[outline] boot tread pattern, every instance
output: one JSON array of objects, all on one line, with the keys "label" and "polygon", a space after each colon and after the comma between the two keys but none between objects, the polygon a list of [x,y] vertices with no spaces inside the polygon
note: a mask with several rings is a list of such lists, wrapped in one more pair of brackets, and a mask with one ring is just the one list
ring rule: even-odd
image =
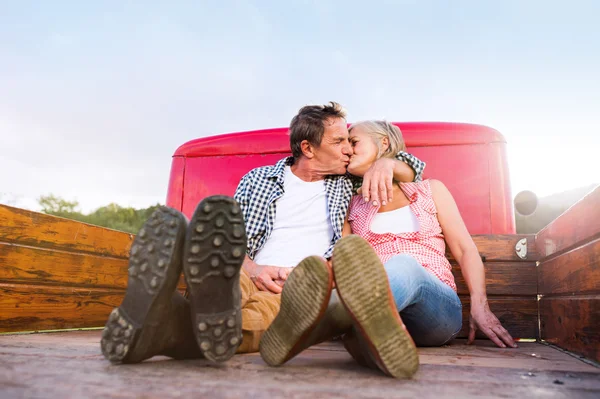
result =
[{"label": "boot tread pattern", "polygon": [[145,324],[149,314],[156,311],[156,305],[170,299],[170,286],[174,288],[177,283],[180,272],[180,257],[183,229],[186,222],[184,217],[179,212],[161,205],[144,224],[136,236],[130,250],[127,291],[122,304],[111,312],[102,334],[101,349],[105,357],[112,362],[129,362],[137,349],[138,339],[142,330],[154,328]]},{"label": "boot tread pattern", "polygon": [[242,340],[241,328],[240,327],[241,321],[238,315],[241,315],[240,308],[234,310],[215,314],[196,314],[196,331],[197,341],[202,352],[209,360],[216,361],[226,360],[234,354]]},{"label": "boot tread pattern", "polygon": [[339,241],[334,250],[333,259],[333,268],[339,295],[358,325],[358,329],[373,345],[379,358],[388,373],[397,378],[404,378],[412,376],[418,370],[419,360],[415,345],[400,319],[395,308],[390,306],[389,297],[389,282],[385,271],[377,255],[367,242],[358,236],[348,236]]},{"label": "boot tread pattern", "polygon": [[131,280],[136,280],[142,283],[145,290],[149,295],[154,295],[160,290],[165,279],[168,265],[174,256],[174,245],[181,223],[181,216],[171,209],[166,207],[161,207],[151,215],[149,219],[138,233],[131,248],[128,273],[129,273],[129,284],[133,284]]},{"label": "boot tread pattern", "polygon": [[262,338],[260,344],[260,355],[266,363],[272,366],[279,366],[294,356],[296,351],[301,350],[302,340],[316,325],[322,315],[322,308],[327,305],[331,292],[331,286],[330,275],[321,257],[312,256],[302,260],[290,275],[284,286],[282,294],[280,311],[271,325]]},{"label": "boot tread pattern", "polygon": [[[214,362],[223,362],[234,355],[242,340],[239,275],[246,252],[247,243],[243,217],[240,207],[232,198],[224,196],[213,196],[205,199],[199,204],[190,222],[184,254],[184,272],[193,305],[192,312],[195,333],[199,348],[205,357]],[[228,309],[218,308],[219,297],[223,298],[225,303],[233,303],[232,307]]]},{"label": "boot tread pattern", "polygon": [[118,308],[114,308],[110,315],[107,323],[102,333],[101,346],[103,355],[110,361],[114,363],[122,362],[128,353],[136,331],[133,326],[121,313]]},{"label": "boot tread pattern", "polygon": [[[229,278],[235,276],[238,272],[246,252],[246,242],[243,221],[240,211],[236,204],[228,209],[223,209],[216,203],[206,202],[201,204],[202,214],[196,214],[193,221],[191,237],[186,261],[190,265],[188,282],[194,284],[203,283],[206,278],[223,276]],[[207,262],[211,268],[202,274],[203,267]],[[223,248],[223,243],[228,243],[228,249]]]}]

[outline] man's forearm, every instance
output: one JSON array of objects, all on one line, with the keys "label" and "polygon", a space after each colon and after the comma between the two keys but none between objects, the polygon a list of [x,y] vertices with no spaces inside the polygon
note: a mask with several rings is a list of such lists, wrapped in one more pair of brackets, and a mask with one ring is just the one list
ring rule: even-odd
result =
[{"label": "man's forearm", "polygon": [[396,160],[394,164],[393,177],[395,181],[404,182],[413,182],[415,179],[415,172],[409,165],[402,161]]},{"label": "man's forearm", "polygon": [[395,159],[402,162],[406,166],[408,166],[409,172],[403,165],[400,169],[394,168],[394,177],[397,181],[406,182],[417,182],[422,180],[423,176],[423,172],[425,168],[426,164],[418,158],[411,154],[404,151],[401,151],[396,154]]}]

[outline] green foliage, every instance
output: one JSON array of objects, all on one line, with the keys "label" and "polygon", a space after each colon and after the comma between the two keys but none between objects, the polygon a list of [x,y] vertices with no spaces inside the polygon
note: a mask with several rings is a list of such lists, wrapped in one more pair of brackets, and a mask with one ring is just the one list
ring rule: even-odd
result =
[{"label": "green foliage", "polygon": [[71,202],[52,195],[39,197],[38,202],[42,208],[42,212],[49,214],[75,220],[100,226],[135,234],[140,229],[142,225],[160,204],[155,205],[147,208],[139,209],[128,207],[122,207],[117,204],[112,203],[106,206],[99,208],[93,212],[88,214],[84,214],[79,211],[79,204],[76,200]]},{"label": "green foliage", "polygon": [[49,214],[60,216],[65,215],[63,214],[77,213],[76,207],[77,208],[79,207],[79,203],[75,201],[70,202],[51,194],[47,196],[41,196],[38,200],[39,205],[42,207],[42,212]]}]

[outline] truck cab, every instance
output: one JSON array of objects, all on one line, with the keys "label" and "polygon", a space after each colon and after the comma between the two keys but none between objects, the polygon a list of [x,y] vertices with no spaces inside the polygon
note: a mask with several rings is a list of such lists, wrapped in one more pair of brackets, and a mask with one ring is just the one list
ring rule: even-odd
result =
[{"label": "truck cab", "polygon": [[[506,141],[498,131],[486,126],[462,123],[399,122],[394,124],[401,129],[408,151],[427,163],[423,178],[433,178],[443,181],[455,198],[460,211],[471,234],[515,234],[514,216],[506,152]],[[174,152],[167,196],[167,205],[179,210],[190,217],[199,201],[208,195],[221,194],[232,196],[242,176],[253,168],[275,164],[278,160],[291,155],[287,128],[276,128],[220,135],[197,139],[183,144]]]}]

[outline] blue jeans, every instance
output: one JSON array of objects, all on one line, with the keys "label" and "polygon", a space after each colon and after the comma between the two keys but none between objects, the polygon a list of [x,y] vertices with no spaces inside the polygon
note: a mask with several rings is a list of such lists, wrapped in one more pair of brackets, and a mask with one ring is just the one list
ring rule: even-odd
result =
[{"label": "blue jeans", "polygon": [[462,307],[459,297],[451,288],[425,269],[422,265],[411,256],[402,254],[395,256],[383,265],[387,273],[391,289],[397,308],[406,327],[417,346],[439,346],[445,344],[456,336],[462,327]]}]

